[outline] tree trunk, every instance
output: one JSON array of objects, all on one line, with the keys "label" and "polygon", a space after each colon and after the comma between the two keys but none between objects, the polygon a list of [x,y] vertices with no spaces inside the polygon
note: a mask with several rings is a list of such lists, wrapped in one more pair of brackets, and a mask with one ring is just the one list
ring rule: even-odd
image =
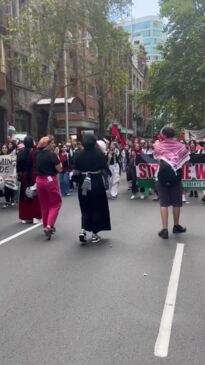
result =
[{"label": "tree trunk", "polygon": [[49,109],[48,121],[47,128],[47,132],[48,134],[52,134],[54,130],[54,124],[53,126],[54,118],[54,114],[55,100],[57,96],[57,86],[59,79],[60,70],[62,65],[62,61],[64,58],[64,53],[65,39],[66,29],[63,36],[62,35],[62,40],[61,47],[59,48],[57,60],[56,65],[54,72],[54,74],[51,91],[51,101]]},{"label": "tree trunk", "polygon": [[100,96],[98,100],[99,108],[99,136],[100,138],[104,138],[105,136],[105,109],[104,100],[103,96]]}]

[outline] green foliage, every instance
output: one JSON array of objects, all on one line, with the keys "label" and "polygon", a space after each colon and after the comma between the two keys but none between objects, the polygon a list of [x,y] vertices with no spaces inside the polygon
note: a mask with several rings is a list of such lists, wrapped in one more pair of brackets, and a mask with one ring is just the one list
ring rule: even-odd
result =
[{"label": "green foliage", "polygon": [[164,60],[159,64],[153,65],[149,72],[149,91],[144,97],[151,109],[153,117],[159,120],[164,120],[164,123],[172,123],[179,129],[190,126],[193,128],[200,128],[205,126],[205,24],[205,4],[204,0],[161,0],[161,13],[168,18],[167,30],[168,32],[168,38],[163,50],[164,54]]},{"label": "green foliage", "polygon": [[[109,19],[117,16],[130,4],[130,0],[74,0],[33,0],[29,0],[28,4],[24,8],[18,17],[9,16],[7,37],[5,37],[6,41],[11,43],[13,48],[27,56],[27,64],[21,64],[30,75],[32,86],[38,90],[43,86],[50,90],[52,103],[50,104],[52,109],[55,98],[62,87],[63,81],[62,65],[63,59],[63,52],[65,48],[71,49],[79,40],[72,37],[72,34],[77,34],[79,29],[85,34],[85,39],[90,34],[92,38],[93,47],[97,53],[97,61],[93,67],[93,74],[97,75],[96,80],[100,112],[100,116],[101,126],[105,122],[106,114],[110,112],[109,101],[106,106],[106,98],[112,87],[119,91],[128,83],[127,62],[127,58],[130,52],[127,35],[121,29],[117,29]],[[14,56],[11,62],[15,63],[15,67],[19,67],[19,63],[17,63]],[[6,4],[8,0],[0,0],[2,3]]]}]

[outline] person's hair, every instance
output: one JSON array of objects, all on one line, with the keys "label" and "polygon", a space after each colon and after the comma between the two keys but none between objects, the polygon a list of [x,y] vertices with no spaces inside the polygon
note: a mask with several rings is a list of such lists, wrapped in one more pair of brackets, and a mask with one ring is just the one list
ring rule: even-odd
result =
[{"label": "person's hair", "polygon": [[42,137],[38,143],[37,148],[41,150],[42,149],[46,148],[53,140],[54,142],[54,137],[51,135],[47,135],[49,136]]},{"label": "person's hair", "polygon": [[176,136],[175,131],[172,127],[164,127],[161,131],[161,133],[164,137],[169,138],[174,138]]},{"label": "person's hair", "polygon": [[[14,149],[15,151],[16,146],[16,142],[14,141],[9,141],[7,145],[9,151],[12,152]],[[13,145],[11,146],[13,147],[9,148],[9,144]]]},{"label": "person's hair", "polygon": [[195,140],[190,140],[189,143],[189,145],[194,144],[196,147],[197,143]]},{"label": "person's hair", "polygon": [[91,134],[86,134],[88,135],[84,135],[83,139],[82,144],[85,149],[93,149],[95,147],[97,140],[95,136]]},{"label": "person's hair", "polygon": [[24,139],[24,144],[25,148],[30,149],[34,147],[34,141],[32,136],[26,136]]},{"label": "person's hair", "polygon": [[59,149],[60,155],[62,153],[64,146],[66,149],[66,145],[64,144],[61,145],[56,147],[60,148]]}]

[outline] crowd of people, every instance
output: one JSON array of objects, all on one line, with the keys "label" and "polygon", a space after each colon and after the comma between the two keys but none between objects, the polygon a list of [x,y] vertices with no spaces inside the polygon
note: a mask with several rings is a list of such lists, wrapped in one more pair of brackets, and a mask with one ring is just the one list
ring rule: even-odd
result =
[{"label": "crowd of people", "polygon": [[[122,173],[126,174],[128,188],[131,192],[130,199],[145,198],[145,189],[139,187],[136,169],[136,157],[148,155],[153,156],[160,161],[160,166],[158,176],[168,175],[170,171],[166,170],[164,165],[168,162],[179,176],[178,180],[173,189],[164,185],[158,181],[155,189],[149,189],[146,193],[153,194],[153,200],[160,200],[163,228],[159,235],[163,238],[168,238],[167,224],[168,216],[167,209],[169,205],[173,205],[175,233],[185,232],[179,224],[179,210],[174,208],[181,208],[181,196],[184,203],[188,203],[184,192],[181,186],[181,161],[186,162],[191,154],[205,154],[205,148],[194,141],[187,143],[176,139],[172,128],[164,129],[161,141],[146,140],[138,138],[128,138],[125,145],[116,140],[96,139],[94,135],[85,135],[82,142],[78,142],[74,144],[70,142],[55,144],[53,136],[45,136],[36,144],[31,136],[26,136],[23,143],[10,142],[0,147],[0,155],[17,155],[18,192],[8,187],[0,188],[0,196],[4,198],[3,208],[13,207],[17,201],[19,212],[19,218],[22,223],[39,223],[42,219],[45,236],[49,239],[55,232],[55,225],[62,202],[62,197],[70,196],[75,188],[77,189],[82,217],[79,239],[82,244],[87,243],[87,232],[92,232],[92,242],[100,242],[99,231],[111,229],[109,209],[107,198],[117,200],[119,193],[119,186]],[[179,153],[177,167],[172,167],[172,161],[168,159],[172,154],[172,146],[175,150],[175,154]],[[189,197],[198,197],[198,191],[190,191]],[[164,143],[166,147],[163,151],[158,148]],[[205,191],[201,200],[205,202]],[[186,156],[184,161],[182,155]]]}]

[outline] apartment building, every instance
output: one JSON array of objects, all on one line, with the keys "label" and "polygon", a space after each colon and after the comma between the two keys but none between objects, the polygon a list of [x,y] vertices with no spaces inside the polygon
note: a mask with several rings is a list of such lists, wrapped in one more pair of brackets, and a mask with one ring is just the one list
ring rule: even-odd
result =
[{"label": "apartment building", "polygon": [[[21,48],[16,49],[15,45],[5,47],[2,39],[0,37],[0,139],[0,143],[5,142],[7,135],[8,125],[14,126],[17,133],[26,134],[31,134],[37,139],[46,134],[48,129],[48,117],[50,105],[50,85],[39,84],[39,87],[33,87],[29,72],[25,66],[28,61],[28,55],[22,52]],[[69,123],[69,133],[77,138],[81,138],[83,132],[88,131],[96,132],[98,128],[98,106],[96,96],[96,90],[94,78],[92,76],[92,62],[94,62],[94,53],[90,46],[89,36],[82,35],[80,42],[72,42],[67,49],[67,71]],[[56,136],[57,140],[65,140],[65,86],[63,81],[58,93],[54,108],[54,116],[52,126],[49,130]],[[7,30],[7,15],[19,16],[23,8],[28,2],[24,0],[13,0],[8,3],[6,8],[1,8],[0,15],[0,34],[6,34]],[[42,74],[51,72],[46,64],[42,62]],[[16,61],[11,63],[11,59]],[[64,73],[63,69],[59,72]]]},{"label": "apartment building", "polygon": [[9,45],[5,43],[1,36],[7,34],[7,27],[8,15],[14,16],[18,16],[27,2],[24,0],[13,0],[8,2],[6,6],[1,6],[0,17],[0,97],[0,142],[2,143],[7,139],[8,126],[14,126],[17,133],[37,135],[36,127],[34,120],[36,119],[33,107],[34,103],[46,93],[44,92],[40,92],[32,87],[29,72],[25,72],[25,65],[27,61],[27,55],[20,49],[11,44]]}]

